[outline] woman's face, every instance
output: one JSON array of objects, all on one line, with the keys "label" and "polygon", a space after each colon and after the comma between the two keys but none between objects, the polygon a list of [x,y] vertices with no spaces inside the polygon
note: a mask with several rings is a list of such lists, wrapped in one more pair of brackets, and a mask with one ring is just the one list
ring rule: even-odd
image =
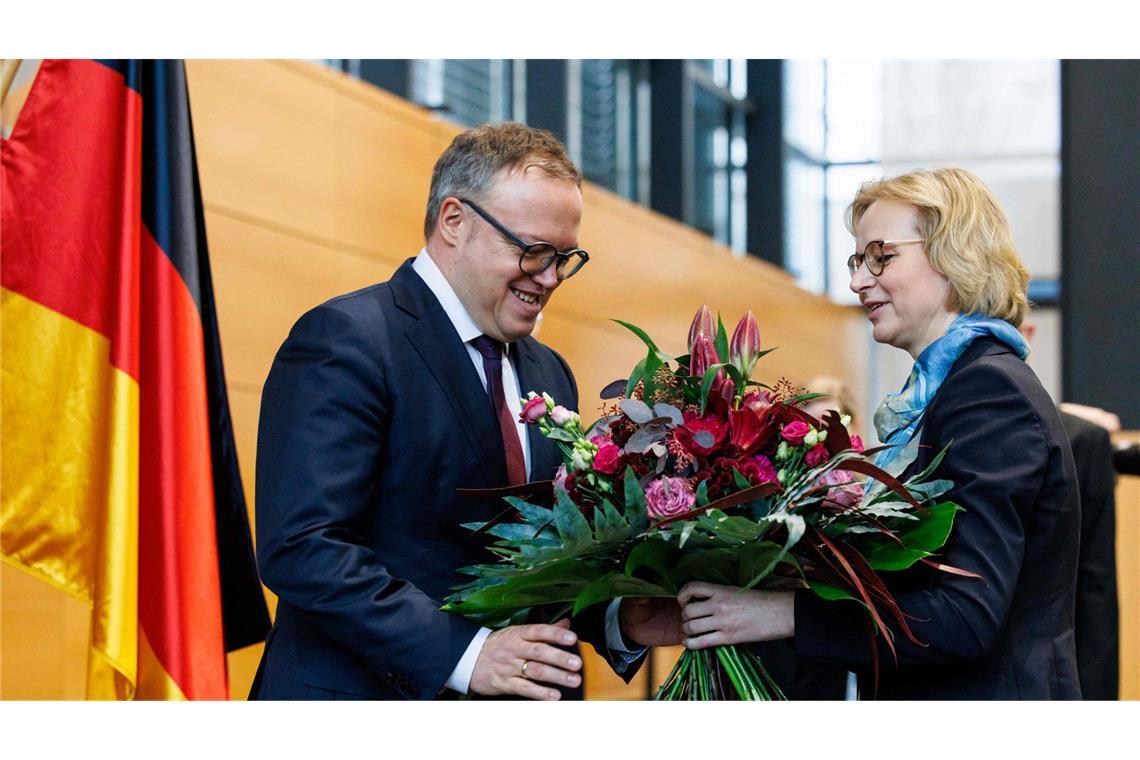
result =
[{"label": "woman's face", "polygon": [[[905,350],[915,358],[932,342],[943,335],[957,314],[946,307],[951,289],[948,280],[932,268],[921,242],[895,246],[885,245],[884,254],[889,257],[881,274],[877,277],[870,274],[865,261],[851,278],[850,287],[859,297],[873,326],[874,340]],[[862,252],[870,241],[911,240],[922,237],[920,230],[921,215],[917,207],[897,201],[879,200],[872,203],[856,225],[856,250]]]}]

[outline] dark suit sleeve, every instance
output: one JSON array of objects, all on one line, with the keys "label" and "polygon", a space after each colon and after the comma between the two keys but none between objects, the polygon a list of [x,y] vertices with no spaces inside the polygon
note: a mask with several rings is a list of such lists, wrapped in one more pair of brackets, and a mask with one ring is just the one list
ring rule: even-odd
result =
[{"label": "dark suit sleeve", "polygon": [[411,696],[429,698],[437,694],[479,627],[461,618],[441,612],[437,603],[411,584],[389,574],[382,561],[363,541],[370,509],[383,509],[383,496],[375,493],[389,413],[384,373],[368,330],[332,303],[307,313],[297,324],[277,355],[263,391],[257,455],[256,508],[257,555],[262,580],[282,601],[303,612],[322,633],[361,657],[377,674]]},{"label": "dark suit sleeve", "polygon": [[[982,581],[938,572],[932,586],[895,594],[902,611],[918,618],[910,624],[917,638],[928,646],[914,645],[892,625],[900,665],[946,664],[974,660],[991,653],[1005,626],[1020,573],[1026,539],[1023,517],[1033,508],[1043,484],[1049,451],[1040,418],[1027,397],[1007,374],[987,363],[976,363],[959,372],[949,380],[928,409],[922,441],[938,448],[952,444],[937,476],[952,480],[956,485],[946,498],[962,506],[941,562],[982,575]],[[795,648],[799,655],[856,666],[869,665],[871,654],[863,609],[849,602],[824,602],[808,592],[797,592],[795,603]]]},{"label": "dark suit sleeve", "polygon": [[1071,444],[1077,469],[1081,506],[1080,554],[1078,563],[1075,626],[1078,669],[1084,699],[1116,699],[1118,695],[1119,665],[1117,580],[1116,576],[1114,476],[1109,432],[1098,426],[1071,415],[1062,415]]}]

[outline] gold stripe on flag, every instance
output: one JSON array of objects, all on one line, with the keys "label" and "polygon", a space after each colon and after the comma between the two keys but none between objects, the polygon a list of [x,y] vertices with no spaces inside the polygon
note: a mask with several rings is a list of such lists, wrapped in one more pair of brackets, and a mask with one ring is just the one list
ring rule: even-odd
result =
[{"label": "gold stripe on flag", "polygon": [[0,545],[5,561],[31,573],[63,591],[93,604],[87,694],[90,699],[121,699],[133,697],[138,656],[138,469],[139,391],[137,381],[110,364],[110,341],[104,336],[8,289],[0,289],[0,313],[3,319],[0,403],[0,424],[3,430],[0,472]]}]

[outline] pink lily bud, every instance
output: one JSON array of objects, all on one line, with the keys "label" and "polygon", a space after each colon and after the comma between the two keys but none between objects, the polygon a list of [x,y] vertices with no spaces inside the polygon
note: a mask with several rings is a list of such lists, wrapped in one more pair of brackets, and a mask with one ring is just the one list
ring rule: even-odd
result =
[{"label": "pink lily bud", "polygon": [[698,337],[703,336],[714,340],[717,333],[717,326],[716,321],[712,313],[707,304],[701,307],[696,314],[691,324],[688,336],[688,347],[691,353]]},{"label": "pink lily bud", "polygon": [[[690,360],[690,375],[699,378],[703,377],[710,367],[720,362],[711,336],[699,335],[695,340],[691,349]],[[720,371],[717,376],[721,377],[724,371]]]},{"label": "pink lily bud", "polygon": [[760,352],[760,336],[757,322],[750,310],[738,323],[731,338],[730,347],[731,360],[745,378],[749,377]]}]

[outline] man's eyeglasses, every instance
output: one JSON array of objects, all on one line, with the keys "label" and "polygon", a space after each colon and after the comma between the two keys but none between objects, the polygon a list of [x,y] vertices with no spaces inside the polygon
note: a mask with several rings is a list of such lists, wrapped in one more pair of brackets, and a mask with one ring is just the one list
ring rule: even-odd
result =
[{"label": "man's eyeglasses", "polygon": [[556,261],[555,268],[557,279],[561,281],[568,279],[578,272],[589,259],[588,253],[581,249],[573,249],[563,252],[559,251],[554,244],[542,241],[528,244],[507,228],[477,204],[465,198],[457,199],[470,207],[512,243],[520,249],[519,267],[522,272],[531,276],[538,275]]},{"label": "man's eyeglasses", "polygon": [[862,253],[852,254],[847,261],[847,265],[849,272],[852,277],[866,260],[868,270],[871,275],[877,277],[881,274],[886,266],[897,254],[885,254],[885,247],[925,242],[921,239],[911,240],[881,240],[868,242]]}]

